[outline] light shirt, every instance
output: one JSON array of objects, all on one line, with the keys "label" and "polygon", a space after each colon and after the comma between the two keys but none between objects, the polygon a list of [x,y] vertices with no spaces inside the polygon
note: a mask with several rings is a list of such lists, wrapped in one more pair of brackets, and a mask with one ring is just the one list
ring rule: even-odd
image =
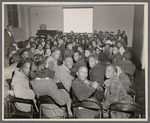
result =
[{"label": "light shirt", "polygon": [[8,31],[7,31],[10,36],[10,38],[12,34]]}]

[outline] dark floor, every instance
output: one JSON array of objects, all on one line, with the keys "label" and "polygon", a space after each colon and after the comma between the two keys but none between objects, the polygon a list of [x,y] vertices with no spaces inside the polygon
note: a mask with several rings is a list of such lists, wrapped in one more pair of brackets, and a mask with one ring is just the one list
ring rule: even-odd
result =
[{"label": "dark floor", "polygon": [[132,50],[133,49],[129,49],[129,51],[130,51],[132,55],[131,60],[136,66],[135,76],[134,83],[136,91],[136,97],[135,101],[140,105],[142,112],[142,117],[145,118],[145,70],[141,69],[142,67],[142,66],[139,59],[134,56],[136,56]]},{"label": "dark floor", "polygon": [[135,78],[134,82],[136,91],[136,97],[135,101],[139,104],[142,110],[142,117],[145,118],[145,71],[138,68],[137,68],[135,72]]}]

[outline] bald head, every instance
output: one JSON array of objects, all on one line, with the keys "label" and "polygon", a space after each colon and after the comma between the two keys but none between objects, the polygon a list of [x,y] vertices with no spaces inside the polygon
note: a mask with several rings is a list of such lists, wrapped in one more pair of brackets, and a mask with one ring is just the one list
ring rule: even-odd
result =
[{"label": "bald head", "polygon": [[77,74],[78,78],[84,81],[87,77],[88,73],[88,70],[86,66],[82,66],[80,67],[79,68]]},{"label": "bald head", "polygon": [[117,68],[113,65],[110,65],[106,67],[106,69],[105,74],[106,78],[111,78],[117,76],[117,72],[118,72]]}]

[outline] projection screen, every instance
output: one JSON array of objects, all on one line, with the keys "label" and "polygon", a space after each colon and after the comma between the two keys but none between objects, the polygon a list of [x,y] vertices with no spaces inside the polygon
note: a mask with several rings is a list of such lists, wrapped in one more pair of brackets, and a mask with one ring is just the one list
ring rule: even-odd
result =
[{"label": "projection screen", "polygon": [[63,13],[64,29],[64,33],[69,33],[70,31],[74,31],[76,33],[83,33],[87,32],[88,33],[92,33],[93,31],[93,8],[65,8],[63,9]]}]

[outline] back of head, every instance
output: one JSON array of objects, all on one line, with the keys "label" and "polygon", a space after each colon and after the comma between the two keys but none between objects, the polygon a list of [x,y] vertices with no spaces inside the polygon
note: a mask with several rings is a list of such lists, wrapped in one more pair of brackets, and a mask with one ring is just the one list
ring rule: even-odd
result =
[{"label": "back of head", "polygon": [[45,75],[45,69],[46,71],[45,67],[45,63],[41,61],[33,61],[31,68],[31,74],[30,72],[31,79],[39,78],[43,78],[47,75]]},{"label": "back of head", "polygon": [[130,60],[131,58],[131,53],[127,51],[123,53],[123,58],[126,60]]},{"label": "back of head", "polygon": [[18,64],[17,66],[18,68],[22,68],[24,65],[24,64],[28,63],[32,63],[32,59],[31,58],[27,58],[25,59],[21,59]]},{"label": "back of head", "polygon": [[91,57],[97,60],[98,60],[98,56],[95,54],[93,54],[88,57],[91,58]]},{"label": "back of head", "polygon": [[14,64],[15,63],[16,63],[20,61],[21,57],[19,53],[14,53],[11,58]]},{"label": "back of head", "polygon": [[73,43],[70,41],[66,43],[66,47],[71,44]]},{"label": "back of head", "polygon": [[92,50],[90,48],[86,48],[85,51],[87,50],[88,51],[91,53],[92,53]]},{"label": "back of head", "polygon": [[23,43],[23,47],[26,48],[27,45],[28,47],[28,43],[31,42],[29,40],[25,40]]}]

